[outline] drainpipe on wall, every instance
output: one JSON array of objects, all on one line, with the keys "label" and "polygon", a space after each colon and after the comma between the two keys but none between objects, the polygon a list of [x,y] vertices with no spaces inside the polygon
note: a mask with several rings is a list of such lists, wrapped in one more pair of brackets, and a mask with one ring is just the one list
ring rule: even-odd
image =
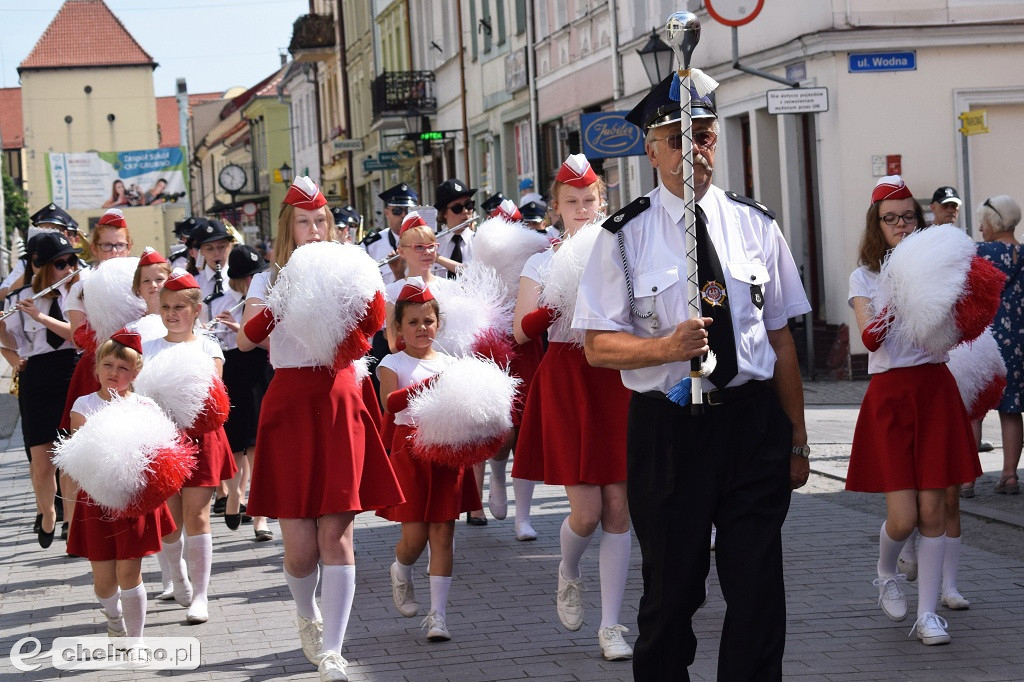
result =
[{"label": "drainpipe on wall", "polygon": [[527,41],[527,60],[530,112],[530,124],[531,148],[533,155],[533,175],[535,176],[536,188],[539,189],[541,180],[539,171],[540,163],[540,143],[538,113],[538,94],[536,81],[534,11],[534,4],[531,0],[526,5]]}]

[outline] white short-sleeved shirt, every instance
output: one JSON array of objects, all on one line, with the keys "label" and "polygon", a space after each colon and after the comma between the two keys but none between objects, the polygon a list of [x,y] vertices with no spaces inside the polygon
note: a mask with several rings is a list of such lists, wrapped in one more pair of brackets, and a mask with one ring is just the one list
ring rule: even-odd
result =
[{"label": "white short-sleeved shirt", "polygon": [[[269,336],[270,344],[269,356],[271,364],[275,369],[282,368],[311,367],[318,365],[298,339],[285,334],[279,327],[275,327]],[[261,302],[266,303],[269,294],[270,276],[270,269],[254,275],[245,299],[256,299]]]},{"label": "white short-sleeved shirt", "polygon": [[[428,360],[423,360],[412,357],[403,351],[385,356],[379,363],[376,370],[379,378],[379,369],[384,366],[397,374],[399,389],[403,388],[424,380],[440,372],[457,360],[456,358],[440,352],[434,357]],[[407,409],[394,414],[396,424],[405,425],[414,425]]]},{"label": "white short-sleeved shirt", "polygon": [[[110,404],[110,401],[102,399],[96,391],[88,394],[78,397],[71,408],[71,412],[77,413],[87,419],[93,414]],[[156,403],[149,398],[135,393],[131,393],[124,399],[136,403],[140,402],[149,404],[156,408]]]},{"label": "white short-sleeved shirt", "polygon": [[[143,355],[145,359],[150,359],[166,349],[176,346],[181,342],[171,342],[162,337],[143,342]],[[187,343],[197,343],[204,352],[215,359],[219,359],[223,361],[224,355],[222,350],[215,340],[202,336],[197,336],[195,340]]]},{"label": "white short-sleeved shirt", "polygon": [[0,283],[0,288],[10,289],[13,284],[25,273],[25,263],[23,259],[19,258],[15,260],[15,261],[10,274]]},{"label": "white short-sleeved shirt", "polygon": [[[938,363],[946,363],[949,359],[948,353],[935,354],[922,348],[901,346],[887,336],[878,350],[868,352],[868,374],[879,374],[890,369]],[[861,266],[850,275],[848,303],[852,309],[854,297],[863,297],[873,301],[876,292],[878,273]],[[878,313],[870,306],[872,314]]]},{"label": "white short-sleeved shirt", "polygon": [[[398,242],[398,236],[388,228],[384,227],[369,243],[363,243],[363,248],[375,261],[379,262],[393,252],[397,250]],[[384,283],[388,284],[395,281],[395,277],[389,265],[385,264],[379,267]]]},{"label": "white short-sleeved shirt", "polygon": [[88,277],[92,269],[84,269],[80,274],[78,279],[70,288],[65,306],[65,311],[78,311],[84,315],[86,314],[84,300],[84,282]]},{"label": "white short-sleeved shirt", "polygon": [[[550,247],[548,250],[532,256],[528,259],[523,269],[521,276],[532,280],[540,285],[544,285],[544,273],[549,269],[555,253]],[[572,343],[572,321],[564,316],[558,316],[548,330],[548,341],[558,343]]]},{"label": "white short-sleeved shirt", "polygon": [[[582,279],[572,325],[574,329],[622,331],[644,338],[667,336],[689,316],[687,310],[684,201],[661,185],[649,194],[650,206],[621,227],[637,309],[642,314],[653,310],[656,315],[643,320],[631,311],[617,235],[605,229],[600,233]],[[726,287],[737,347],[738,374],[728,385],[737,386],[752,380],[764,380],[772,377],[776,358],[766,332],[783,328],[789,319],[811,310],[792,256],[777,223],[760,210],[729,198],[722,189],[712,185],[698,204],[706,214],[709,234],[725,271]],[[689,374],[689,362],[678,362],[621,372],[623,384],[634,391],[668,391]],[[761,288],[763,305],[760,309],[754,304],[752,287]]]},{"label": "white short-sleeved shirt", "polygon": [[[473,258],[472,242],[475,234],[470,224],[457,233],[462,236],[462,240],[461,252],[462,256],[461,263],[469,263]],[[438,256],[450,259],[454,248],[453,238],[455,234],[450,233],[438,238]],[[440,264],[435,263],[432,269],[434,275],[440,277],[447,277],[449,271]],[[438,225],[439,232],[448,228]]]},{"label": "white short-sleeved shirt", "polygon": [[[393,305],[397,302],[398,297],[405,285],[407,280],[404,278],[385,285],[385,299],[386,303]],[[443,288],[447,282],[445,279],[438,278],[426,283],[427,288],[437,297],[439,290]]]},{"label": "white short-sleeved shirt", "polygon": [[[15,349],[22,358],[45,354],[57,350],[63,350],[76,348],[69,339],[56,348],[52,347],[47,340],[47,328],[41,323],[34,320],[25,313],[18,312],[6,318],[4,322],[6,329],[14,338],[17,344]],[[18,301],[32,297],[34,293],[31,286],[27,286],[8,296],[4,308],[5,312],[11,310]],[[59,305],[64,319],[68,319],[66,306],[71,295],[64,285],[57,289]],[[35,300],[38,309],[44,314],[48,314],[52,299],[43,297]]]},{"label": "white short-sleeved shirt", "polygon": [[[223,295],[212,300],[208,304],[204,302],[201,320],[210,328],[208,334],[217,340],[223,350],[231,350],[237,348],[237,333],[220,324],[212,324],[213,320],[223,312],[232,310],[242,299],[242,295],[229,287],[228,268],[226,264],[221,269]],[[215,270],[206,265],[196,278],[204,300],[213,293],[215,286]],[[242,310],[240,305],[232,314],[237,323],[241,321]]]}]

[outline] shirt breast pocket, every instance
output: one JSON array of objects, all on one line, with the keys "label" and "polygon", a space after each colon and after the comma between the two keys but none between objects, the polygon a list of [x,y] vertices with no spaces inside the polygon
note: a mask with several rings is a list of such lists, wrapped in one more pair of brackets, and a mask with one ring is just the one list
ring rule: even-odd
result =
[{"label": "shirt breast pocket", "polygon": [[685,292],[682,291],[678,266],[672,266],[648,271],[636,275],[633,282],[635,305],[637,311],[643,315],[653,311],[654,315],[639,319],[639,323],[654,335],[668,324],[673,327],[684,318],[676,319],[672,314],[674,309],[669,306],[676,296],[685,303]]},{"label": "shirt breast pocket", "polygon": [[730,296],[736,308],[737,317],[749,321],[760,322],[763,318],[765,285],[771,280],[768,271],[764,264],[756,262],[729,262],[728,267],[731,280],[730,285]]}]

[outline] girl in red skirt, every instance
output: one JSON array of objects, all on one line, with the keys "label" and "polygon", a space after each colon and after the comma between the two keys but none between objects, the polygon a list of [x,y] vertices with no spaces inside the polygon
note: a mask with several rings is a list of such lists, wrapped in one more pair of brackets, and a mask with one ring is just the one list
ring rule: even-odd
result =
[{"label": "girl in red skirt", "polygon": [[[146,594],[141,572],[142,557],[161,552],[161,537],[173,531],[176,527],[166,503],[146,514],[136,517],[112,519],[82,490],[78,490],[76,503],[77,513],[71,526],[67,550],[69,554],[90,559],[94,590],[107,622],[107,636],[137,638],[142,636],[146,614]],[[141,370],[143,361],[141,337],[136,332],[120,331],[97,348],[94,369],[100,389],[75,399],[70,412],[71,431],[79,429],[91,415],[108,404],[115,392],[122,399],[137,401],[150,401],[132,393],[132,383]]]},{"label": "girl in red skirt", "polygon": [[944,500],[961,483],[973,481],[981,472],[971,426],[954,378],[946,366],[948,353],[936,353],[886,337],[886,312],[873,309],[883,258],[907,235],[926,226],[922,210],[899,175],[881,178],[873,191],[860,252],[860,267],[851,274],[849,300],[869,354],[868,371],[872,378],[860,410],[853,441],[846,488],[853,491],[886,493],[887,518],[879,533],[879,558],[875,583],[880,589],[879,602],[886,616],[898,622],[906,618],[907,604],[900,585],[906,577],[897,572],[897,559],[903,545],[915,527],[920,531],[918,572],[919,601],[914,633],[925,645],[948,644],[947,622],[936,615],[949,520],[944,511]]},{"label": "girl in red skirt", "polygon": [[[284,577],[297,607],[301,648],[309,661],[319,667],[321,680],[348,680],[341,651],[355,589],[353,522],[357,512],[392,506],[404,500],[377,431],[363,401],[352,362],[325,364],[313,358],[299,338],[276,326],[270,308],[265,307],[277,276],[298,248],[335,237],[324,195],[308,177],[296,178],[281,207],[272,269],[255,275],[247,295],[242,328],[236,340],[243,352],[269,340],[270,360],[276,371],[261,405],[248,508],[249,514],[279,518],[284,546]],[[320,575],[318,564],[323,562],[322,615],[315,598]],[[370,324],[366,319],[352,333]]]},{"label": "girl in red skirt", "polygon": [[[548,330],[549,345],[526,399],[512,476],[565,486],[571,510],[560,530],[561,553],[556,604],[559,620],[569,630],[579,630],[583,623],[581,558],[599,524],[603,527],[599,561],[602,613],[598,639],[604,657],[609,660],[632,659],[632,650],[621,636],[626,630],[619,620],[631,550],[626,485],[626,419],[631,392],[623,387],[618,371],[594,367],[587,363],[580,341],[574,338],[570,319],[538,304],[557,244],[544,253],[531,257],[523,271],[515,313],[515,336],[518,343],[528,342]],[[595,219],[603,201],[604,184],[582,154],[570,156],[562,166],[551,189],[552,203],[568,238]]]},{"label": "girl in red skirt", "polygon": [[429,573],[431,608],[423,622],[429,641],[448,641],[450,637],[446,624],[447,597],[452,580],[454,525],[461,513],[481,508],[475,482],[465,469],[456,469],[417,458],[410,451],[411,439],[417,428],[407,412],[410,392],[451,364],[453,357],[433,350],[432,345],[437,333],[440,314],[438,302],[420,277],[409,277],[394,304],[392,330],[406,341],[404,350],[384,357],[377,368],[382,400],[388,413],[394,414],[396,427],[391,453],[391,462],[406,497],[404,504],[378,511],[378,515],[401,524],[402,535],[396,547],[396,560],[391,566],[390,572],[395,606],[404,617],[412,617],[419,613],[412,582],[413,566],[429,542]]},{"label": "girl in red skirt", "polygon": [[[210,503],[215,489],[221,481],[230,480],[237,471],[223,427],[220,426],[199,436],[199,450],[196,470],[185,482],[180,493],[170,497],[168,504],[178,528],[163,538],[165,555],[172,577],[174,598],[180,605],[189,607],[185,618],[190,625],[208,621],[208,588],[212,565],[212,537],[210,523]],[[194,329],[202,308],[202,294],[194,277],[181,269],[174,269],[160,294],[162,321],[168,333],[165,337],[146,342],[143,347],[146,357],[151,359],[159,353],[180,343],[198,344],[202,350],[213,358],[218,377],[223,370],[223,354],[218,344],[210,338],[195,336]],[[183,551],[182,525],[187,533],[187,551]]]}]

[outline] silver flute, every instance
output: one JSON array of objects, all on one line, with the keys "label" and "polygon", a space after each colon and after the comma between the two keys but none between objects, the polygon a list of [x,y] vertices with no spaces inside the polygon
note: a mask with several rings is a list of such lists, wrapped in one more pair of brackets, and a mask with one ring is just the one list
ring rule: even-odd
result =
[{"label": "silver flute", "polygon": [[[436,234],[434,238],[439,238],[453,232],[457,231],[474,222],[479,218],[474,212],[470,218],[455,226],[446,229]],[[377,262],[378,268],[399,259],[401,257],[396,253]]]}]

